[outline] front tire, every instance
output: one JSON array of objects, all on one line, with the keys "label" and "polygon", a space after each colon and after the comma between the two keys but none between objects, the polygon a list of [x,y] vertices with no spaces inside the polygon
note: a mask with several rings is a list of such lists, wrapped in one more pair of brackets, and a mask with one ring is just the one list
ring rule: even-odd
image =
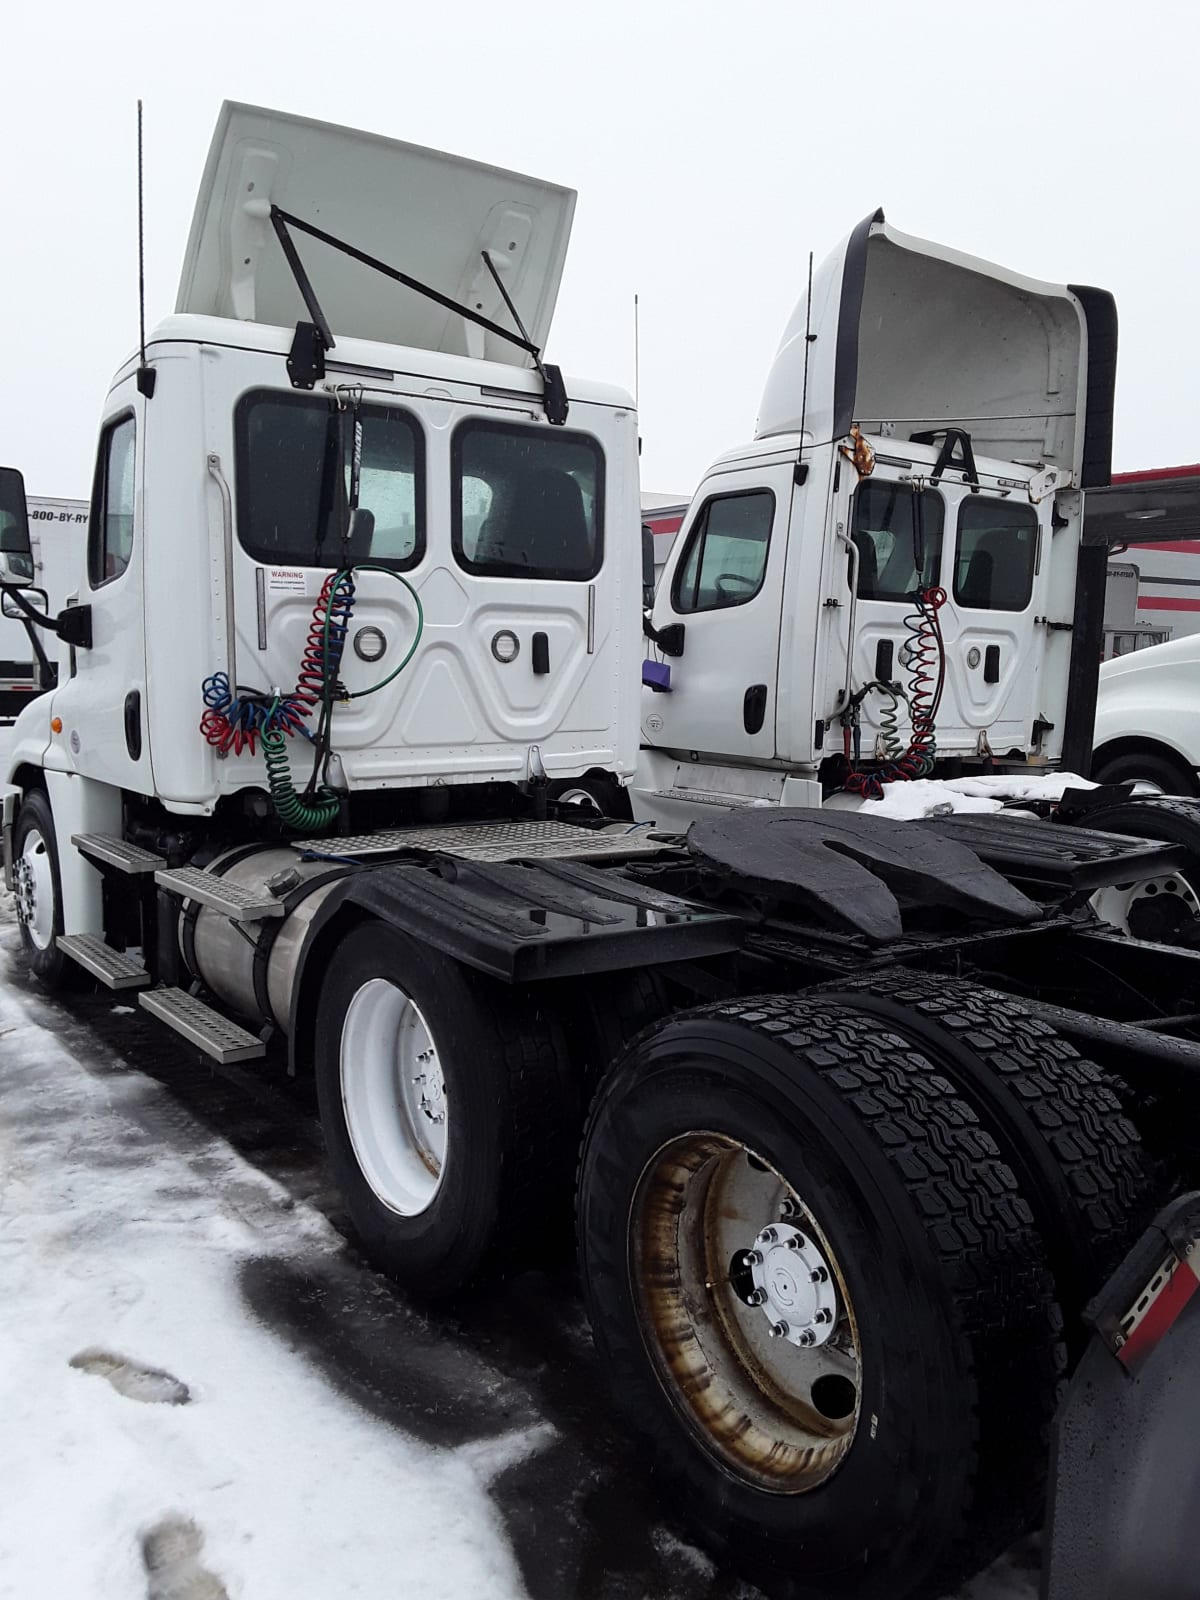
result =
[{"label": "front tire", "polygon": [[392,927],[372,921],[356,928],[339,944],[323,980],[316,1021],[316,1081],[321,1121],[333,1174],[367,1256],[397,1281],[428,1296],[445,1295],[478,1278],[536,1262],[569,1211],[571,1138],[565,1125],[567,1105],[561,1035],[552,1014],[538,1015],[523,995],[502,989]]},{"label": "front tire", "polygon": [[1148,784],[1165,796],[1196,797],[1200,792],[1195,772],[1188,769],[1182,761],[1154,751],[1127,751],[1122,754],[1101,758],[1094,763],[1092,777],[1097,783],[1108,784],[1139,782]]},{"label": "front tire", "polygon": [[1062,1365],[1059,1316],[1040,1241],[992,1138],[923,1057],[834,1006],[769,996],[677,1015],[635,1044],[602,1085],[586,1135],[580,1174],[579,1225],[584,1282],[593,1331],[619,1405],[674,1484],[700,1538],[782,1596],[889,1600],[944,1591],[1031,1524],[1040,1510],[1047,1437]]},{"label": "front tire", "polygon": [[48,990],[68,989],[79,982],[80,968],[58,949],[57,939],[64,931],[61,882],[55,827],[48,796],[38,788],[24,793],[14,828],[13,844],[17,918],[24,955],[32,972]]}]

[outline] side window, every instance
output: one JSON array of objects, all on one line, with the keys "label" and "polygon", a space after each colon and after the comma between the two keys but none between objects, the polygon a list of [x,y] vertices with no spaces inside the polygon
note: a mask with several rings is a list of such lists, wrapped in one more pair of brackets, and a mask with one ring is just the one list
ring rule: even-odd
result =
[{"label": "side window", "polygon": [[424,552],[424,466],[422,437],[414,419],[398,408],[373,404],[361,406],[362,439],[357,516],[347,544],[343,545],[349,490],[349,463],[353,440],[350,412],[339,412],[332,399],[263,389],[243,395],[236,410],[238,536],[248,555],[265,564],[336,566],[347,552],[350,560],[379,562],[397,569],[412,568]]},{"label": "side window", "polygon": [[1038,526],[1036,510],[1027,504],[1002,502],[975,496],[965,499],[960,506],[953,596],[958,604],[968,608],[1022,612],[1031,601],[1037,550]]},{"label": "side window", "polygon": [[706,502],[693,525],[686,552],[677,572],[672,603],[676,612],[688,613],[742,605],[759,593],[764,577],[776,498],[769,490],[757,490],[714,497]]},{"label": "side window", "polygon": [[91,588],[96,588],[118,577],[127,569],[132,554],[135,493],[135,420],[128,415],[111,425],[102,434],[95,476],[88,534],[88,571]]},{"label": "side window", "polygon": [[[859,554],[858,595],[863,600],[906,601],[920,589],[936,585],[939,580],[944,521],[944,505],[939,493],[923,489],[916,496],[907,483],[865,480],[857,490],[852,537]],[[924,547],[920,574],[917,568],[918,544]]]},{"label": "side window", "polygon": [[452,544],[457,561],[467,571],[483,575],[546,579],[589,580],[599,571],[603,553],[603,458],[598,444],[586,435],[482,421],[465,423],[455,432],[452,444]]}]

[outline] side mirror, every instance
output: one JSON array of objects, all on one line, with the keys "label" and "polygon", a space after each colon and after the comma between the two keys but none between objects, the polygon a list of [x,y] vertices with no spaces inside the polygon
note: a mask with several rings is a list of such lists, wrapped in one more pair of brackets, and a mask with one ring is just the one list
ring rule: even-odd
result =
[{"label": "side mirror", "polygon": [[[28,614],[10,593],[0,593],[0,615],[11,620],[24,621]],[[23,597],[26,602],[44,616],[49,616],[49,598],[46,592],[39,588],[27,588],[22,585]]]},{"label": "side mirror", "polygon": [[642,569],[643,607],[652,607],[654,599],[655,583],[654,536],[648,524],[641,525],[642,550]]},{"label": "side mirror", "polygon": [[23,479],[20,472],[11,468],[0,468],[0,582],[22,587],[33,584],[35,570],[30,541],[26,500]]}]

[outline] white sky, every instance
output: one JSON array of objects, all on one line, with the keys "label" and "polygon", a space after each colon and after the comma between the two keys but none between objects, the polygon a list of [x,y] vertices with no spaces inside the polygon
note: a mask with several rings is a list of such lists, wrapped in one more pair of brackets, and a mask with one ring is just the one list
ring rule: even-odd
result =
[{"label": "white sky", "polygon": [[147,325],[170,312],[198,180],[221,99],[238,99],[355,126],[544,176],[580,191],[573,240],[548,353],[569,374],[633,385],[632,295],[641,297],[642,482],[646,490],[690,493],[710,458],[751,435],[762,383],[787,316],[803,289],[809,248],[820,257],[877,204],[897,226],[1048,280],[1097,284],[1116,293],[1121,329],[1114,464],[1118,469],[1198,460],[1200,325],[1186,297],[1195,285],[1200,231],[1193,195],[1200,6],[1127,0],[1008,0],[993,6],[911,0],[903,4],[704,0],[606,0],[588,7],[535,0],[314,4],[307,0],[207,0],[204,6],[23,0],[5,15],[4,136],[0,149],[0,322],[9,376],[0,403],[0,461],[23,468],[31,494],[87,494],[97,413],[111,372],[136,341],[135,98],[147,102]]}]

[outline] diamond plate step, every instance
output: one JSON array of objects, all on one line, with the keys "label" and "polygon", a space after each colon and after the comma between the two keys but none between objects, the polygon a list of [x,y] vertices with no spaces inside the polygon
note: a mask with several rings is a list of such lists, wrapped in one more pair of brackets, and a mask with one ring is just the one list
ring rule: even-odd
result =
[{"label": "diamond plate step", "polygon": [[56,943],[59,949],[110,989],[119,990],[141,987],[151,982],[150,975],[133,956],[115,950],[99,936],[87,934],[58,936]]},{"label": "diamond plate step", "polygon": [[144,874],[165,866],[165,859],[155,853],[124,841],[117,837],[99,834],[73,834],[70,841],[82,854],[129,874]]},{"label": "diamond plate step", "polygon": [[155,882],[160,886],[221,913],[234,921],[255,921],[285,915],[283,902],[260,889],[250,889],[197,868],[184,867],[155,871]]},{"label": "diamond plate step", "polygon": [[409,828],[341,837],[292,841],[293,849],[325,856],[353,858],[411,850],[435,852],[483,862],[503,862],[515,860],[569,859],[583,860],[623,858],[660,853],[663,843],[648,836],[653,830],[622,823],[611,828],[591,829],[556,821],[519,821],[509,822]]},{"label": "diamond plate step", "polygon": [[265,1053],[265,1045],[253,1034],[225,1017],[202,1001],[175,987],[165,987],[141,993],[138,998],[140,1006],[160,1019],[201,1050],[221,1063],[226,1064],[261,1058]]}]

